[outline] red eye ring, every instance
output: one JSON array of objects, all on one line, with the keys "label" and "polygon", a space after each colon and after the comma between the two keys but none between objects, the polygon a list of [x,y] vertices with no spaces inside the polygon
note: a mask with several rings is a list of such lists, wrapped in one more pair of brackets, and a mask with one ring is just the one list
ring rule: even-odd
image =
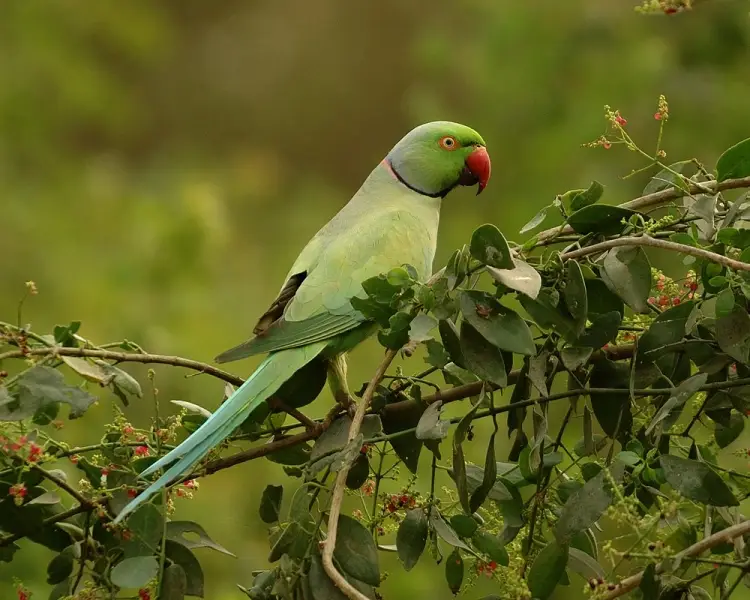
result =
[{"label": "red eye ring", "polygon": [[461,146],[454,136],[443,136],[439,141],[440,147],[446,150],[451,151],[455,150]]}]

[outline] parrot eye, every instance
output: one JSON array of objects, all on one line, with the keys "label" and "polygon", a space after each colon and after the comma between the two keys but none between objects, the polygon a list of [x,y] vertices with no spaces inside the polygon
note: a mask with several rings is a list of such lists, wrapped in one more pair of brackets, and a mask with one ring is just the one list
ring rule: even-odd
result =
[{"label": "parrot eye", "polygon": [[454,137],[450,136],[445,136],[439,140],[439,145],[444,149],[450,151],[454,150],[459,147],[459,143]]}]

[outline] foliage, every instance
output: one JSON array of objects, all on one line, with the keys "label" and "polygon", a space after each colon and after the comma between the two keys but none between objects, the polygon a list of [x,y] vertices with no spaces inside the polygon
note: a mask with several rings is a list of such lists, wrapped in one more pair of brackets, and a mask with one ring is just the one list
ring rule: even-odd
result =
[{"label": "foliage", "polygon": [[[175,499],[192,497],[199,477],[262,457],[284,466],[288,480],[265,488],[257,516],[269,526],[269,567],[255,573],[251,586],[239,588],[252,599],[345,597],[329,578],[324,550],[339,472],[358,508],[338,517],[333,566],[363,597],[376,598],[387,573],[379,565],[381,553],[394,551],[407,571],[426,559],[440,564],[450,592],[469,591],[481,575],[494,581],[501,598],[546,599],[562,586],[583,586],[596,598],[616,598],[637,589],[642,598],[687,596],[726,598],[748,577],[750,526],[738,507],[750,494],[750,476],[726,466],[727,452],[748,452],[737,446],[750,410],[750,198],[737,189],[750,188],[750,139],[730,147],[711,172],[695,159],[666,165],[660,144],[670,114],[663,96],[655,114],[660,140],[652,154],[636,144],[619,112],[606,107],[607,132],[590,146],[607,148],[622,145],[640,155],[655,174],[643,196],[618,208],[600,203],[608,194],[600,183],[563,193],[522,230],[532,232],[555,215],[558,224],[519,243],[509,241],[496,225],[484,224],[429,282],[419,282],[408,264],[364,282],[367,297],[355,307],[381,325],[378,339],[384,347],[411,355],[423,344],[429,368],[411,377],[400,370],[375,377],[361,393],[363,408],[372,401],[361,429],[345,412],[315,422],[286,406],[299,423],[286,424],[283,402],[261,421],[242,424],[230,441],[262,442],[225,457],[221,448],[189,477],[115,527],[110,520],[145,484],[136,475],[207,418],[206,409],[181,401],[179,415],[165,417],[151,370],[147,390],[120,366],[123,362],[162,363],[199,370],[236,385],[235,376],[191,360],[147,354],[133,342],[98,345],[82,336],[78,321],[44,334],[1,322],[0,454],[0,561],[15,561],[21,538],[55,552],[46,570],[52,598],[99,598],[133,590],[142,598],[204,597],[204,572],[194,550],[202,547],[232,556],[200,523],[175,519]],[[85,418],[96,386],[112,390],[126,407],[131,400],[154,402],[152,422],[136,428],[120,412],[96,443],[72,448],[57,438],[62,409],[68,419]],[[688,273],[677,281],[650,267],[654,252],[678,252]],[[515,444],[505,462],[498,461],[495,445],[502,413]],[[551,423],[549,405],[562,399],[570,402],[562,423]],[[578,418],[583,421],[583,438],[569,445],[564,434]],[[485,458],[481,466],[467,462],[465,448],[481,444]],[[82,478],[70,483],[59,463],[72,461]],[[446,406],[467,399],[461,415],[446,418]],[[417,475],[420,461],[430,461],[429,485]],[[477,436],[478,424],[487,418],[493,424],[490,436]],[[37,286],[30,281],[18,315]],[[397,476],[404,468],[412,474],[406,486]],[[615,541],[598,532],[618,527]],[[507,404],[497,399],[508,388]]]}]

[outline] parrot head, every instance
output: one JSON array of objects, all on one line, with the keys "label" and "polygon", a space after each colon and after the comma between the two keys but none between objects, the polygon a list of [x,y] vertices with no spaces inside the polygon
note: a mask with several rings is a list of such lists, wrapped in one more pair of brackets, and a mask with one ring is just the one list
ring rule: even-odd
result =
[{"label": "parrot head", "polygon": [[443,197],[458,185],[469,186],[478,185],[477,195],[485,188],[490,177],[491,165],[485,142],[477,132],[466,126],[456,123],[444,121],[425,123],[415,128],[399,141],[386,157],[385,162],[397,178],[405,185],[421,194],[433,197]]}]

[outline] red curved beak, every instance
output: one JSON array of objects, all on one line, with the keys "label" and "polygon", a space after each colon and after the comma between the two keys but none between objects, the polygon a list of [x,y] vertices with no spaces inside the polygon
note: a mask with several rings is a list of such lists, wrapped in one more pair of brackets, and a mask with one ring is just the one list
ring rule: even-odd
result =
[{"label": "red curved beak", "polygon": [[483,191],[489,181],[491,173],[491,163],[490,158],[484,146],[476,146],[474,150],[467,157],[465,163],[466,167],[476,179],[478,184],[477,196]]}]

